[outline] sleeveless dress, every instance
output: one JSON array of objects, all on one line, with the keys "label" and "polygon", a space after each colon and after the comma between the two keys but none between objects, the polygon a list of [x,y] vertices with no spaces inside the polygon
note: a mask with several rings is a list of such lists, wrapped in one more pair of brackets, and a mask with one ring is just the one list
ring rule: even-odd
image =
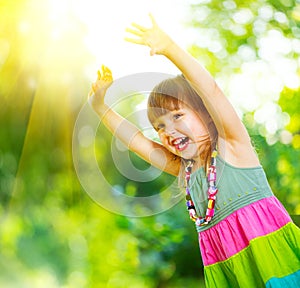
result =
[{"label": "sleeveless dress", "polygon": [[[286,210],[272,192],[263,169],[260,165],[254,168],[236,168],[227,163],[218,155],[217,160],[217,186],[219,190],[215,206],[215,216],[207,226],[195,226],[198,232],[200,249],[204,266],[204,272],[206,287],[229,288],[239,287],[244,288],[258,288],[262,287],[275,288],[293,288],[300,287],[300,230],[292,221]],[[200,168],[191,175],[189,186],[192,199],[198,215],[205,215],[207,204],[207,180],[204,169]]]}]

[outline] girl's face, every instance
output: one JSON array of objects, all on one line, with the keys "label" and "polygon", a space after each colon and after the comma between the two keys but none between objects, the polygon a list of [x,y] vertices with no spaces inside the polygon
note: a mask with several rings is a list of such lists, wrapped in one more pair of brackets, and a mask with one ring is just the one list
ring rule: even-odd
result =
[{"label": "girl's face", "polygon": [[157,118],[153,124],[154,127],[157,131],[160,139],[164,147],[174,154],[186,159],[192,159],[197,160],[199,157],[203,149],[206,145],[203,146],[204,143],[208,143],[210,140],[208,129],[201,119],[198,114],[188,107],[186,105],[182,104],[180,109],[178,110],[171,111]]}]

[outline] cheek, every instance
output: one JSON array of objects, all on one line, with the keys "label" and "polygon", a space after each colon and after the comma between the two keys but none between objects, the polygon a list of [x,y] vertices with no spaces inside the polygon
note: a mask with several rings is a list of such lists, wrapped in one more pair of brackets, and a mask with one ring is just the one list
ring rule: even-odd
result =
[{"label": "cheek", "polygon": [[163,145],[165,145],[165,144],[167,140],[166,136],[162,133],[158,133],[159,138]]},{"label": "cheek", "polygon": [[208,129],[207,128],[207,127],[202,121],[197,118],[193,119],[189,122],[189,128],[190,130],[195,132],[197,134],[201,134],[206,133]]},{"label": "cheek", "polygon": [[168,139],[168,137],[163,134],[158,134],[160,140],[162,145],[167,148],[167,149],[171,151],[172,150],[173,152],[172,146],[170,146]]},{"label": "cheek", "polygon": [[196,122],[191,120],[180,127],[180,131],[185,135],[190,136],[194,136],[198,134],[201,129],[201,125],[200,127],[199,123],[194,123]]}]

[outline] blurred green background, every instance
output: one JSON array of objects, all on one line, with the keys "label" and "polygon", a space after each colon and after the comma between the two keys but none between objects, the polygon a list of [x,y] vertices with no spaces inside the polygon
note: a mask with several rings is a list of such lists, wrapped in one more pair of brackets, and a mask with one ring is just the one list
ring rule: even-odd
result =
[{"label": "blurred green background", "polygon": [[[67,18],[64,26],[49,17],[46,0],[34,1],[19,0],[9,1],[0,0],[0,187],[0,287],[112,287],[204,287],[202,265],[195,230],[185,211],[185,204],[181,202],[164,213],[144,218],[132,218],[114,214],[97,205],[85,192],[77,179],[72,158],[72,135],[75,122],[80,109],[85,103],[91,80],[86,71],[88,65],[92,65],[94,58],[84,44],[87,27],[71,13]],[[236,107],[251,135],[274,192],[299,226],[300,202],[300,69],[300,2],[293,0],[263,0],[245,1],[189,0],[184,26],[194,40],[187,49],[203,63],[216,78]],[[101,126],[97,134],[102,140],[97,142],[96,153],[109,168],[105,173],[111,183],[123,187],[124,193],[131,195],[158,193],[169,179],[168,175],[150,183],[135,183],[124,178],[111,163],[110,152],[110,136]],[[138,167],[145,170],[146,164],[132,156]],[[56,25],[50,33],[49,20]],[[117,57],[124,57],[121,50]],[[62,1],[58,3],[72,3],[72,1]]]}]

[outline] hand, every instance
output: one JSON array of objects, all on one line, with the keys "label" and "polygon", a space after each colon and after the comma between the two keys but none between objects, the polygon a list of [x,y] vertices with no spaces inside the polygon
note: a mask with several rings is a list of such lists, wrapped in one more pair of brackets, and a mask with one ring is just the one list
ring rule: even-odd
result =
[{"label": "hand", "polygon": [[168,49],[172,44],[172,39],[163,31],[160,28],[157,24],[153,16],[149,14],[152,24],[152,28],[146,28],[135,23],[132,23],[132,26],[137,29],[127,28],[126,31],[134,35],[138,36],[138,38],[125,38],[126,41],[137,44],[148,46],[151,48],[150,53],[151,57],[156,54],[167,55]]},{"label": "hand", "polygon": [[102,74],[99,69],[97,72],[98,76],[96,82],[92,83],[92,88],[88,94],[89,98],[88,100],[91,106],[96,110],[101,107],[104,103],[104,97],[108,88],[109,88],[113,81],[112,73],[109,68],[103,65],[102,66]]}]

